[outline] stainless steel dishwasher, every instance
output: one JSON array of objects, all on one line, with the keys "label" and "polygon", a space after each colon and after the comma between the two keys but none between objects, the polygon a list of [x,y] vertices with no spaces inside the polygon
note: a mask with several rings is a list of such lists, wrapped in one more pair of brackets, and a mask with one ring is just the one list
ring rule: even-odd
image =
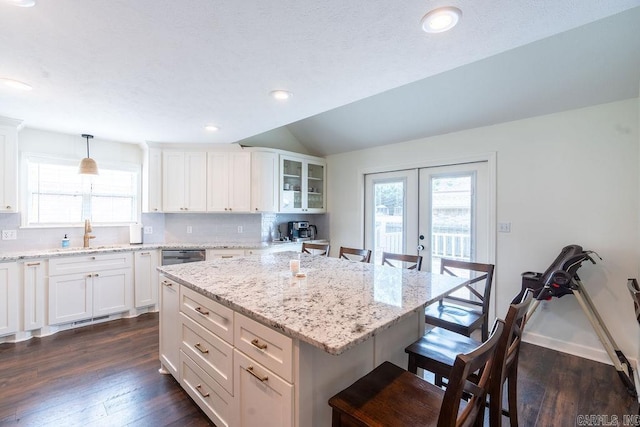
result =
[{"label": "stainless steel dishwasher", "polygon": [[203,249],[190,249],[186,250],[180,249],[166,249],[162,251],[162,265],[170,265],[194,262],[203,261],[206,259],[206,251]]}]

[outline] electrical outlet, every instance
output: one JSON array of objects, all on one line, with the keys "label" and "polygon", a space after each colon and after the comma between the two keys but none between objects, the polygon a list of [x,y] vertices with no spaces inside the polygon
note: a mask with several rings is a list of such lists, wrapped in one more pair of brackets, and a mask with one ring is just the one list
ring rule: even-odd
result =
[{"label": "electrical outlet", "polygon": [[243,226],[238,226],[237,228],[237,232],[239,233],[243,233]]},{"label": "electrical outlet", "polygon": [[511,223],[509,222],[500,222],[502,223],[498,223],[498,232],[506,233],[510,233],[511,229]]},{"label": "electrical outlet", "polygon": [[144,234],[153,234],[153,230],[152,226],[145,226],[143,232],[144,230]]},{"label": "electrical outlet", "polygon": [[15,230],[2,230],[2,240],[16,240],[17,238],[17,231]]},{"label": "electrical outlet", "polygon": [[191,234],[192,232],[192,225],[191,227],[190,225],[186,227],[186,230],[187,234]]}]

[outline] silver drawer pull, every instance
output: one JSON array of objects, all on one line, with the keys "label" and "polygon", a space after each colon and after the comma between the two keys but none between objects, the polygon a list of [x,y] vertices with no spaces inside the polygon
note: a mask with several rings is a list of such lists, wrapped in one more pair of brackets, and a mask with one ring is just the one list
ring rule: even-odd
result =
[{"label": "silver drawer pull", "polygon": [[163,281],[162,283],[164,286],[171,287],[172,285],[172,283],[167,281]]},{"label": "silver drawer pull", "polygon": [[266,350],[267,348],[267,344],[265,343],[259,343],[259,340],[256,338],[251,341],[251,344],[261,350]]},{"label": "silver drawer pull", "polygon": [[233,258],[233,255],[222,255],[222,256],[220,257],[224,259]]},{"label": "silver drawer pull", "polygon": [[202,397],[206,398],[209,397],[210,394],[207,392],[206,393],[202,391],[202,385],[200,384],[199,383],[196,387],[196,389]]},{"label": "silver drawer pull", "polygon": [[150,254],[150,252],[144,252],[140,253],[140,256],[149,256]]},{"label": "silver drawer pull", "polygon": [[248,366],[245,370],[260,381],[263,382],[267,382],[268,380],[268,376],[260,376],[253,371],[253,366]]},{"label": "silver drawer pull", "polygon": [[38,262],[34,262],[36,263],[27,263],[26,265],[27,267],[38,266],[42,263]]},{"label": "silver drawer pull", "polygon": [[200,307],[196,307],[195,310],[196,311],[201,314],[207,316],[209,315],[209,311],[206,311],[204,310]]},{"label": "silver drawer pull", "polygon": [[209,350],[205,349],[204,350],[199,342],[197,343],[193,346],[201,352],[201,353],[205,354],[209,353]]}]

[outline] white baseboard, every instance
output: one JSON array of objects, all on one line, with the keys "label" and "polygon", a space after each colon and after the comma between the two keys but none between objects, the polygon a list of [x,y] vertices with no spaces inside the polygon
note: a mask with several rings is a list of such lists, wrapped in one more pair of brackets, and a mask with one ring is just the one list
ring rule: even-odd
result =
[{"label": "white baseboard", "polygon": [[[523,341],[532,344],[577,356],[587,359],[614,366],[605,349],[601,346],[594,348],[559,340],[538,334],[527,332],[525,331],[523,335]],[[638,365],[636,359],[626,354],[625,355],[632,364],[634,368]]]}]

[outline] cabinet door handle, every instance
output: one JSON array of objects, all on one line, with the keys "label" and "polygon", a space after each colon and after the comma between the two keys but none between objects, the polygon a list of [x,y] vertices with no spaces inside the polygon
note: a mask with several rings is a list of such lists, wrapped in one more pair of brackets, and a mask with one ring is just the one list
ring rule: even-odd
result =
[{"label": "cabinet door handle", "polygon": [[172,283],[167,281],[163,281],[162,283],[164,286],[171,287],[172,285]]},{"label": "cabinet door handle", "polygon": [[42,263],[38,262],[34,262],[36,263],[27,263],[26,266],[29,267],[38,266]]},{"label": "cabinet door handle", "polygon": [[196,311],[201,314],[207,316],[209,315],[209,311],[206,311],[204,310],[200,307],[196,307],[195,310]]},{"label": "cabinet door handle", "polygon": [[209,350],[207,349],[203,349],[200,343],[199,342],[195,344],[194,347],[202,353],[205,354],[209,353]]},{"label": "cabinet door handle", "polygon": [[150,254],[150,252],[144,252],[139,254],[141,255],[139,256],[149,256]]},{"label": "cabinet door handle", "polygon": [[200,384],[199,383],[196,387],[196,389],[202,397],[206,398],[209,397],[210,394],[207,392],[206,393],[202,391],[202,385]]},{"label": "cabinet door handle", "polygon": [[97,273],[93,275],[95,276],[93,277],[99,277],[99,274]]},{"label": "cabinet door handle", "polygon": [[267,344],[265,343],[259,343],[259,340],[256,338],[251,341],[251,344],[261,350],[266,350],[267,348]]},{"label": "cabinet door handle", "polygon": [[245,369],[245,370],[260,381],[263,382],[267,382],[268,380],[268,376],[261,376],[255,373],[253,369],[255,369],[251,365],[246,368]]},{"label": "cabinet door handle", "polygon": [[229,258],[233,258],[233,255],[222,255],[221,258],[225,259]]}]

